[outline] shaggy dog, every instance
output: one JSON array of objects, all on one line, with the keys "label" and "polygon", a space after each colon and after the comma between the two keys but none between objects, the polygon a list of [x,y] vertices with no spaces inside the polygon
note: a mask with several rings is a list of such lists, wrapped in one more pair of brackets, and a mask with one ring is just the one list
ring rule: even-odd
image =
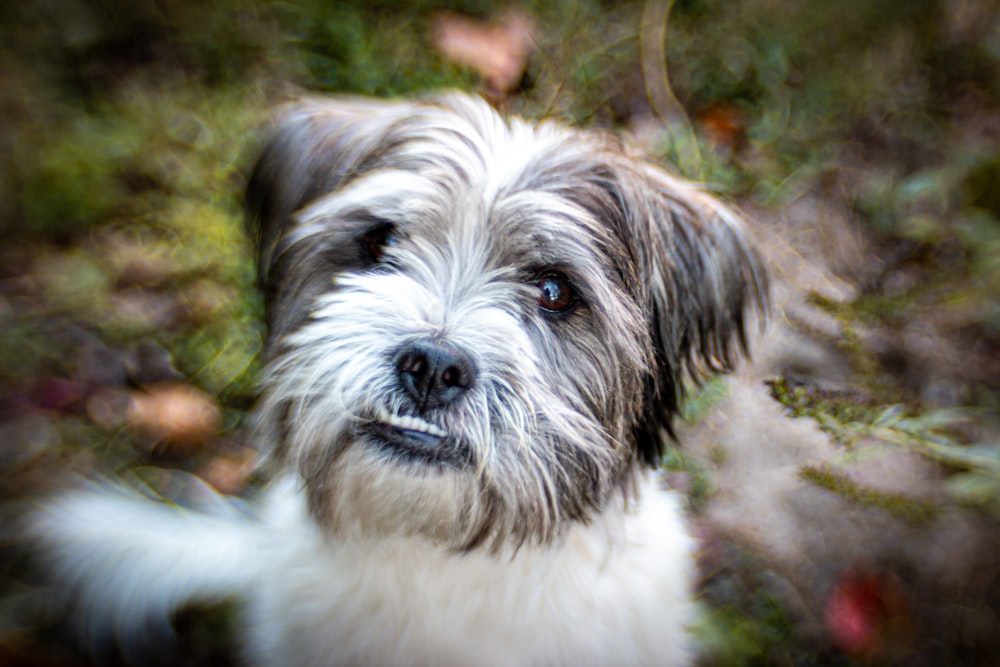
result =
[{"label": "shaggy dog", "polygon": [[689,633],[694,541],[685,528],[680,497],[661,488],[653,472],[688,379],[728,369],[746,345],[745,320],[766,298],[763,268],[739,219],[718,201],[637,157],[613,136],[502,118],[481,101],[453,93],[415,103],[305,98],[284,109],[249,182],[247,203],[256,234],[269,333],[258,427],[272,481],[251,517],[202,514],[109,490],[71,492],[50,500],[33,516],[33,530],[54,573],[79,591],[78,614],[91,635],[115,635],[126,649],[191,601],[241,600],[244,659],[252,665],[687,665],[695,656]]}]

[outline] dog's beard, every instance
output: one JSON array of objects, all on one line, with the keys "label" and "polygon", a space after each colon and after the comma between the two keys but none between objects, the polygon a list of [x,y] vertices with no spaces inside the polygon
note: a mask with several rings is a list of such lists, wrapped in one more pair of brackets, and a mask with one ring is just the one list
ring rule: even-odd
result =
[{"label": "dog's beard", "polygon": [[[634,454],[628,444],[637,406],[606,389],[627,387],[633,395],[641,388],[642,348],[599,343],[592,330],[593,350],[573,354],[534,310],[538,297],[513,276],[470,266],[431,247],[421,252],[399,253],[394,260],[407,271],[388,269],[339,276],[328,293],[317,300],[307,321],[287,338],[269,372],[264,421],[281,424],[274,456],[296,467],[305,481],[311,510],[323,527],[341,535],[419,534],[457,549],[554,539],[569,521],[585,520],[627,485]],[[434,340],[468,351],[476,366],[475,381],[459,400],[424,410],[403,390],[393,361],[394,351],[411,341]],[[386,430],[404,430],[411,437],[404,443],[383,435]],[[639,324],[638,316],[624,307],[620,320]]]}]

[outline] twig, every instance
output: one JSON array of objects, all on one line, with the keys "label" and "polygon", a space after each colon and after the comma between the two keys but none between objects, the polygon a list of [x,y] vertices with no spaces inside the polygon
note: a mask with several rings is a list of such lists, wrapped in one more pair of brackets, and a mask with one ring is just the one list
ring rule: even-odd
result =
[{"label": "twig", "polygon": [[688,116],[672,91],[666,63],[666,38],[669,15],[675,0],[647,0],[644,4],[640,27],[640,56],[646,93],[654,112],[662,121],[678,152],[679,165],[684,173],[699,180],[703,179],[702,161],[696,137]]}]

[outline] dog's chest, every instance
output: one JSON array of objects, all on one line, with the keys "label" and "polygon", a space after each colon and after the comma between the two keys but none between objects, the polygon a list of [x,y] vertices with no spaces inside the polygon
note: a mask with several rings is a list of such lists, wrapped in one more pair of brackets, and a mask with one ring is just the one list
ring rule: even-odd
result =
[{"label": "dog's chest", "polygon": [[689,657],[687,638],[669,628],[681,627],[690,615],[689,582],[692,542],[670,497],[657,492],[642,504],[642,511],[626,517],[625,531],[610,537],[606,524],[577,528],[559,548],[524,547],[514,556],[498,557],[483,553],[453,554],[410,539],[324,544],[310,524],[283,524],[268,547],[274,568],[264,579],[251,602],[252,661],[258,664],[313,665],[603,665],[680,664]]}]

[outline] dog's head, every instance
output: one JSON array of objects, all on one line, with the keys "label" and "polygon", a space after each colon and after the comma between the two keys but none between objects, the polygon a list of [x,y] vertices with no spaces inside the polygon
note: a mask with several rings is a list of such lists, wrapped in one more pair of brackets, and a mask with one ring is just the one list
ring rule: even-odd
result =
[{"label": "dog's head", "polygon": [[270,339],[261,420],[272,464],[293,469],[304,481],[313,515],[328,531],[373,534],[421,534],[453,548],[552,540],[569,523],[588,520],[629,487],[639,466],[658,462],[663,434],[680,405],[685,377],[726,370],[745,346],[745,315],[763,303],[765,284],[763,269],[739,220],[715,199],[632,155],[613,136],[501,118],[484,103],[458,94],[419,103],[316,98],[293,103],[281,116],[250,181],[247,201],[258,237],[260,280],[266,295]]}]

